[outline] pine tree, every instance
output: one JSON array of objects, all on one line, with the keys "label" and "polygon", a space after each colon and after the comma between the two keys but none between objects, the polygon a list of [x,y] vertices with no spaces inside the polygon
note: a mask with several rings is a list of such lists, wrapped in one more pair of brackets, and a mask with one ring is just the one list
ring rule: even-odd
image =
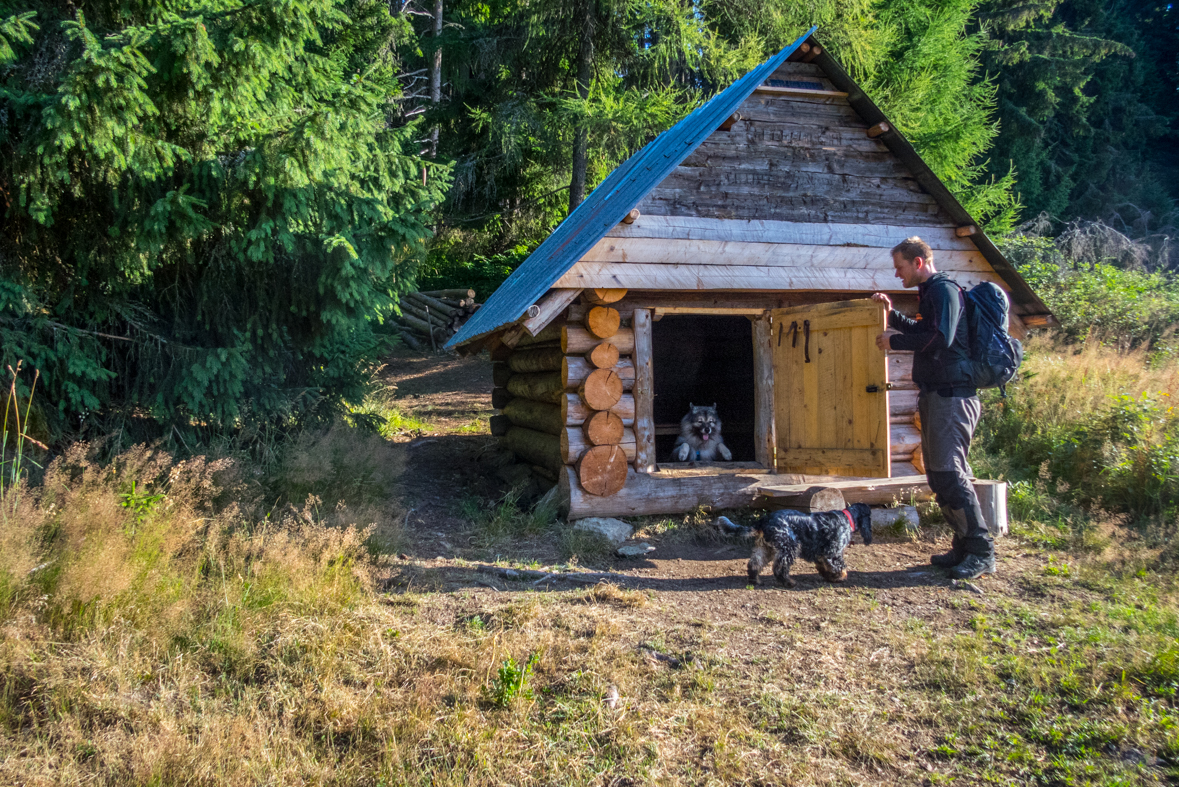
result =
[{"label": "pine tree", "polygon": [[0,80],[0,186],[7,202],[0,248],[0,317],[3,361],[38,367],[62,430],[111,414],[146,415],[165,423],[230,427],[246,416],[276,420],[361,396],[374,340],[372,325],[395,306],[426,246],[431,210],[447,187],[446,169],[421,160],[415,139],[421,132],[406,120],[396,49],[413,45],[412,28],[383,4],[366,0],[186,0],[167,4],[146,0],[116,4],[81,2],[70,8],[45,3],[19,14],[0,9],[0,54],[8,64]]}]

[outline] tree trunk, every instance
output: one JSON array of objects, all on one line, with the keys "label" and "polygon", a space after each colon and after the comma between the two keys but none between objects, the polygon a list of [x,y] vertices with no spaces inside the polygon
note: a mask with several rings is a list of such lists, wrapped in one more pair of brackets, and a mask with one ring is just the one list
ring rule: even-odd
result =
[{"label": "tree trunk", "polygon": [[[430,73],[430,101],[436,107],[441,101],[441,78],[442,54],[439,41],[443,25],[443,0],[435,0],[433,15],[433,33],[435,50],[433,54],[433,61]],[[439,127],[436,123],[431,132],[431,156],[436,157],[438,152],[439,134]]]},{"label": "tree trunk", "polygon": [[[589,97],[592,74],[594,21],[593,10],[594,0],[585,0],[585,15],[582,30],[577,65],[577,93],[584,103]],[[588,130],[582,122],[576,129],[572,157],[572,174],[571,178],[569,208],[570,213],[584,200],[588,159]]]}]

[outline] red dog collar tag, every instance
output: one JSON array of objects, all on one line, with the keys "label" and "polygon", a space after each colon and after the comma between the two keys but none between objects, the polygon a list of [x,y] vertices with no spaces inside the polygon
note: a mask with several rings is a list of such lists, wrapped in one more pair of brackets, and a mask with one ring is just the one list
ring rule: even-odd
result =
[{"label": "red dog collar tag", "polygon": [[854,532],[856,529],[855,523],[850,513],[846,508],[841,512],[844,513],[849,523],[852,532]]}]

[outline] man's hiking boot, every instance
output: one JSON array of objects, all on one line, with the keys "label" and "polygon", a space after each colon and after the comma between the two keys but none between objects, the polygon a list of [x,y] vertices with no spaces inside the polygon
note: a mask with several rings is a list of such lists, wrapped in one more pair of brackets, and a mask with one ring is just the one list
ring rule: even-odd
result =
[{"label": "man's hiking boot", "polygon": [[983,557],[972,553],[967,555],[961,562],[950,569],[949,574],[951,578],[965,580],[974,579],[988,573],[996,573],[996,563],[994,555]]},{"label": "man's hiking boot", "polygon": [[940,554],[935,554],[930,557],[930,563],[934,566],[942,568],[950,568],[957,565],[962,561],[966,554],[961,543],[961,540],[956,534],[952,540],[950,551]]}]

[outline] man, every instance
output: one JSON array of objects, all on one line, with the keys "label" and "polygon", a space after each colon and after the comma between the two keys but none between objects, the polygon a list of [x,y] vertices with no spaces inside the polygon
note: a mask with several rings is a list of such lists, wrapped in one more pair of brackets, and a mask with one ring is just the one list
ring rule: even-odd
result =
[{"label": "man", "polygon": [[969,446],[982,409],[969,372],[968,333],[961,290],[947,274],[935,271],[932,248],[918,237],[907,238],[891,250],[895,274],[905,288],[917,287],[920,299],[916,320],[894,310],[887,294],[875,293],[872,298],[887,305],[889,330],[877,336],[877,345],[883,350],[914,351],[912,380],[919,386],[918,411],[921,419],[922,449],[928,482],[954,535],[950,552],[930,557],[933,565],[948,568],[952,577],[969,580],[995,571],[994,545],[970,479],[973,475],[968,462]]}]

